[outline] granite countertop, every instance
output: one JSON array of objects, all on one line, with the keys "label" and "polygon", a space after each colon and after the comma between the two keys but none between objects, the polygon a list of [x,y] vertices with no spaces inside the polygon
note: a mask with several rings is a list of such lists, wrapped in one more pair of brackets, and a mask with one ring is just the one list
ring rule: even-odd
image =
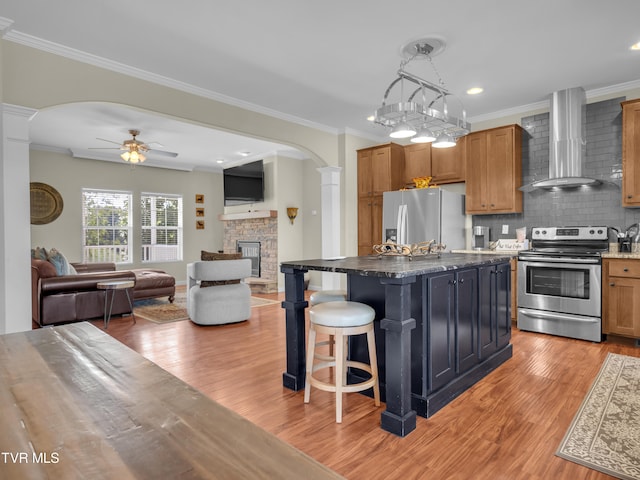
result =
[{"label": "granite countertop", "polygon": [[636,253],[628,252],[603,252],[601,255],[602,259],[603,258],[632,259],[640,259],[640,252],[634,252]]},{"label": "granite countertop", "polygon": [[475,253],[443,253],[439,255],[433,255],[417,256],[412,258],[401,256],[379,256],[375,255],[340,258],[332,260],[326,259],[320,259],[293,261],[286,261],[281,263],[281,268],[288,268],[323,271],[341,273],[353,273],[364,276],[370,276],[398,278],[420,275],[469,267],[499,263],[509,262],[511,258],[510,254],[496,255],[484,255]]}]

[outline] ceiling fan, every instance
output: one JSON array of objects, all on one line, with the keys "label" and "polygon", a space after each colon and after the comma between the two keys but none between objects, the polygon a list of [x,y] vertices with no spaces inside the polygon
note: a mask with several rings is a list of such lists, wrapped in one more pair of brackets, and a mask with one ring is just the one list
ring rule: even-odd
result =
[{"label": "ceiling fan", "polygon": [[90,149],[113,149],[122,150],[123,152],[120,156],[125,161],[134,164],[141,163],[146,160],[145,152],[153,152],[154,154],[172,157],[177,157],[178,153],[171,152],[164,150],[152,149],[149,145],[156,142],[151,142],[147,144],[135,138],[140,134],[140,130],[130,129],[129,133],[133,138],[125,140],[121,143],[101,138],[96,139],[119,145],[119,148],[105,148],[95,147]]}]

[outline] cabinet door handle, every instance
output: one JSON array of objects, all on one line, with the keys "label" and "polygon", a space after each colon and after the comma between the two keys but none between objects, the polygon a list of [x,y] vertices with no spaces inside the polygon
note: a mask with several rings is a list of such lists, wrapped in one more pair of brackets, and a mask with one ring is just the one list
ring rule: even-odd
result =
[{"label": "cabinet door handle", "polygon": [[623,268],[624,273],[625,272],[628,272],[629,271],[627,267]]},{"label": "cabinet door handle", "polygon": [[464,283],[464,279],[460,279],[459,282],[460,284]]},{"label": "cabinet door handle", "polygon": [[631,195],[627,195],[628,200],[629,199],[632,199],[634,197]]},{"label": "cabinet door handle", "polygon": [[613,283],[609,283],[610,288],[611,287],[615,287],[615,283],[611,282]]},{"label": "cabinet door handle", "polygon": [[491,204],[491,207],[495,207],[495,204]]}]

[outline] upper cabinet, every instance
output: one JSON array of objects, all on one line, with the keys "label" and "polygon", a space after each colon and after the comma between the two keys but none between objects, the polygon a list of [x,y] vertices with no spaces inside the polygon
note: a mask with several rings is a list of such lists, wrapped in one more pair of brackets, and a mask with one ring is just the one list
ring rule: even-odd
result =
[{"label": "upper cabinet", "polygon": [[391,143],[358,151],[358,195],[379,195],[386,191],[396,190],[403,185],[404,175],[404,154],[403,147],[397,144]]},{"label": "upper cabinet", "polygon": [[622,136],[622,163],[623,167],[622,194],[622,205],[628,207],[636,207],[640,206],[640,99],[622,102],[622,119],[623,123]]},{"label": "upper cabinet", "polygon": [[466,137],[466,207],[466,214],[484,214],[515,213],[522,212],[522,193],[519,189],[522,182],[522,162],[521,158],[522,140],[522,128],[516,124],[472,133]]},{"label": "upper cabinet", "polygon": [[455,147],[445,148],[431,148],[431,169],[432,183],[439,184],[465,182],[465,174],[466,168],[465,164],[466,142],[466,137],[462,137],[457,140]]},{"label": "upper cabinet", "polygon": [[404,148],[405,162],[404,182],[407,186],[413,184],[412,178],[430,176],[432,177],[431,183],[436,184],[465,182],[465,136],[457,140],[456,147],[442,149],[434,148],[428,143],[406,145]]},{"label": "upper cabinet", "polygon": [[357,167],[358,177],[358,255],[367,255],[371,253],[373,245],[382,243],[382,208],[383,192],[397,190],[404,186],[404,154],[403,147],[397,144],[390,143],[376,147],[358,150],[358,163]]}]

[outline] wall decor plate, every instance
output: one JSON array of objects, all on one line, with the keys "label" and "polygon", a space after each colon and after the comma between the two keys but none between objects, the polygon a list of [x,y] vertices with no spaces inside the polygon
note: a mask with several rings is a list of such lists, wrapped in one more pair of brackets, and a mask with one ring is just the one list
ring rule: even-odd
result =
[{"label": "wall decor plate", "polygon": [[38,225],[47,224],[58,218],[63,209],[63,200],[59,192],[54,188],[48,184],[36,182],[30,182],[30,205],[31,225]]}]

